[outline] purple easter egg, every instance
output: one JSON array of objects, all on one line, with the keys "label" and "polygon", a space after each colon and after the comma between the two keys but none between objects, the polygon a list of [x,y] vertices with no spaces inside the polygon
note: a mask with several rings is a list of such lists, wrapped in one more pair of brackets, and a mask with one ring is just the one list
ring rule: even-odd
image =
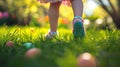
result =
[{"label": "purple easter egg", "polygon": [[3,16],[4,18],[8,18],[9,15],[8,12],[3,12]]}]

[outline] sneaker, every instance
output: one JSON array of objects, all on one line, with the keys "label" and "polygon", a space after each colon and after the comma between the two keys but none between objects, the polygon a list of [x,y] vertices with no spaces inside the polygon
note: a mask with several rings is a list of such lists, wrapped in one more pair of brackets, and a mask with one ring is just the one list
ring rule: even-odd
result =
[{"label": "sneaker", "polygon": [[51,39],[57,36],[57,32],[49,32],[46,36],[47,39]]},{"label": "sneaker", "polygon": [[74,20],[73,21],[73,34],[75,38],[81,38],[85,36],[85,32],[83,22],[82,18],[79,16],[75,16]]}]

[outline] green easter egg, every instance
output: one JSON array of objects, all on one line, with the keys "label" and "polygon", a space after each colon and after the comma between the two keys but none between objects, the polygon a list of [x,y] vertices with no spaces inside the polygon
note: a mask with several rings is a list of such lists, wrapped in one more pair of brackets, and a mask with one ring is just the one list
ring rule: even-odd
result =
[{"label": "green easter egg", "polygon": [[29,42],[26,43],[24,43],[23,46],[24,47],[28,49],[36,47],[31,43]]}]

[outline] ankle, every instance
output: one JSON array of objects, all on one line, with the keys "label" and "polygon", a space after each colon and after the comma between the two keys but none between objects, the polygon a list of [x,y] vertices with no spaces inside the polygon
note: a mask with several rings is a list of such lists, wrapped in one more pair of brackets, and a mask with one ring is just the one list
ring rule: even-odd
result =
[{"label": "ankle", "polygon": [[81,16],[74,16],[73,23],[77,21],[81,21],[83,23],[84,22]]},{"label": "ankle", "polygon": [[55,35],[53,34],[57,34],[57,32],[49,32],[49,33]]},{"label": "ankle", "polygon": [[80,16],[74,16],[74,19],[81,19],[82,21],[82,17]]},{"label": "ankle", "polygon": [[50,29],[49,33],[52,34],[57,34],[57,32],[55,31],[51,31]]}]

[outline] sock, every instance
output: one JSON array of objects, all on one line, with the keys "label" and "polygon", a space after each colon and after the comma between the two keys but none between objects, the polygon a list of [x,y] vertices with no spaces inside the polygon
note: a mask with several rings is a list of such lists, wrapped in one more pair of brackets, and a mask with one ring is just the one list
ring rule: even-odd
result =
[{"label": "sock", "polygon": [[55,35],[58,33],[56,32],[50,32],[50,34]]}]

